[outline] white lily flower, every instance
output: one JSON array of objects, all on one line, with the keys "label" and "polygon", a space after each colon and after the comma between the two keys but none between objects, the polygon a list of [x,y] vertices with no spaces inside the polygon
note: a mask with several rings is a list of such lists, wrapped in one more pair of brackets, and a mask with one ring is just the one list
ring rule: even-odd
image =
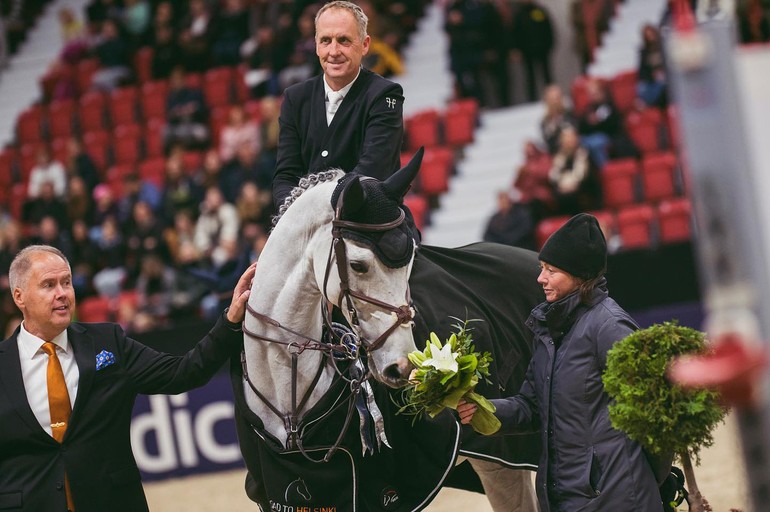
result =
[{"label": "white lily flower", "polygon": [[436,369],[443,372],[451,372],[456,373],[459,368],[457,358],[459,354],[456,352],[451,352],[452,348],[450,344],[446,342],[439,351],[434,347],[432,351],[433,357],[426,359],[422,364],[422,366],[431,366]]}]

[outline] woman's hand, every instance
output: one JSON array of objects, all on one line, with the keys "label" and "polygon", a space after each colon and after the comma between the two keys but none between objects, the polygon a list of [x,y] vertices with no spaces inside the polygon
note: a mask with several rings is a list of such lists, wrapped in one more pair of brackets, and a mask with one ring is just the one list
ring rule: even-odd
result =
[{"label": "woman's hand", "polygon": [[461,399],[458,403],[457,410],[462,424],[469,424],[471,421],[475,413],[477,408],[476,404],[466,402],[466,401]]}]

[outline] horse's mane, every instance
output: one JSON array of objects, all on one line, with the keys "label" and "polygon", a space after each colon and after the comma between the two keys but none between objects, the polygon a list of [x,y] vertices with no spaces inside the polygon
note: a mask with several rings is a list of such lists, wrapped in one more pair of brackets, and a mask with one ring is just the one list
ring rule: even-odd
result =
[{"label": "horse's mane", "polygon": [[305,176],[301,178],[298,185],[292,189],[291,194],[285,199],[278,212],[272,219],[273,229],[288,209],[304,192],[320,183],[328,182],[340,177],[345,173],[340,169],[333,169],[331,170],[323,171]]}]

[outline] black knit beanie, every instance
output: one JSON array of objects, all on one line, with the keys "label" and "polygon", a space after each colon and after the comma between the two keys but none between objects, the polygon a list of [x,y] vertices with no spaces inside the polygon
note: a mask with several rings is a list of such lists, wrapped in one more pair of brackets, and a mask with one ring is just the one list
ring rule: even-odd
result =
[{"label": "black knit beanie", "polygon": [[607,260],[607,250],[605,238],[596,218],[590,214],[580,213],[571,218],[548,238],[540,251],[539,260],[554,266],[576,277],[586,280],[596,277],[605,271]]}]

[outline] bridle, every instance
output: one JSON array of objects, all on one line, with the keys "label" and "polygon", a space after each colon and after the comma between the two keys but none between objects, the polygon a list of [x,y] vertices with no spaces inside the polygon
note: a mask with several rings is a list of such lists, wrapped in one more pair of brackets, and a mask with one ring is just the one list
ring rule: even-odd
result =
[{"label": "bridle", "polygon": [[[386,303],[350,288],[348,273],[348,262],[346,248],[342,233],[343,229],[366,232],[384,232],[400,226],[405,220],[405,213],[401,208],[399,217],[393,221],[379,224],[371,224],[340,220],[341,203],[343,198],[341,193],[335,212],[335,216],[332,222],[332,241],[327,262],[324,278],[323,291],[328,300],[327,286],[330,275],[332,255],[335,257],[337,269],[340,280],[340,297],[336,307],[343,308],[343,300],[351,321],[352,327],[356,330],[361,330],[357,312],[353,302],[352,298],[368,303],[395,314],[395,321],[389,328],[373,341],[369,341],[361,336],[361,341],[366,351],[370,353],[380,348],[388,337],[400,326],[411,322],[414,316],[414,311],[411,302],[408,285],[404,304],[397,306]],[[331,327],[331,311],[327,308],[323,317],[326,327]]]},{"label": "bridle", "polygon": [[[344,191],[338,199],[332,224],[332,239],[323,280],[323,293],[329,306],[327,288],[331,273],[332,259],[335,259],[340,282],[340,296],[336,307],[343,308],[343,301],[350,317],[352,326],[357,335],[353,347],[332,326],[332,307],[322,307],[322,319],[332,342],[314,339],[283,325],[276,320],[255,310],[247,304],[247,313],[259,321],[286,332],[301,340],[288,341],[258,334],[249,330],[243,325],[243,333],[253,339],[285,345],[292,356],[292,410],[288,413],[282,412],[259,391],[248,376],[245,354],[241,354],[241,365],[244,378],[252,390],[273,413],[283,419],[290,447],[297,447],[309,461],[321,462],[309,457],[303,448],[299,432],[300,416],[320,378],[327,361],[331,361],[337,375],[348,382],[351,392],[345,421],[338,438],[323,458],[326,463],[339,447],[350,423],[359,393],[369,387],[368,382],[371,372],[366,368],[362,371],[360,349],[370,353],[382,347],[385,341],[398,327],[412,322],[414,310],[411,304],[408,284],[404,304],[396,306],[351,289],[349,281],[347,252],[342,233],[343,229],[367,232],[383,232],[399,227],[405,220],[405,213],[401,208],[398,218],[390,222],[373,224],[340,220]],[[353,299],[368,303],[395,314],[395,322],[371,343],[360,335],[360,325]],[[297,380],[298,356],[306,350],[316,350],[325,354],[313,380],[299,403],[297,403]],[[351,361],[349,375],[345,376],[336,363],[339,359]]]}]

